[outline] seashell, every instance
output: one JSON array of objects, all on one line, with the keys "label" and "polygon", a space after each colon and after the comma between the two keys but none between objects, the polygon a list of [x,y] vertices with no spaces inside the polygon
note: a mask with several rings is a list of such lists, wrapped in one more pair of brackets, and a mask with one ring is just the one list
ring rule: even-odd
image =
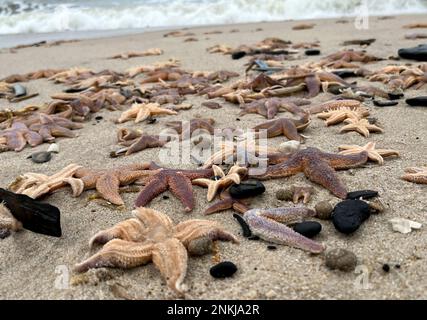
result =
[{"label": "seashell", "polygon": [[422,226],[422,224],[408,219],[402,218],[394,218],[389,220],[389,221],[392,225],[392,229],[397,232],[399,232],[405,234],[409,233],[414,229],[420,229]]},{"label": "seashell", "polygon": [[59,145],[55,143],[54,143],[50,144],[50,145],[47,150],[47,152],[58,153],[59,153]]}]

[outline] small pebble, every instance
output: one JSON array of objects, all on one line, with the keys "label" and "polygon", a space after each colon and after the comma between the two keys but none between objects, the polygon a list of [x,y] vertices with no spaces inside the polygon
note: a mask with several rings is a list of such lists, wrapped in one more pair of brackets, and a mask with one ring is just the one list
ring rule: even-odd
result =
[{"label": "small pebble", "polygon": [[55,143],[51,143],[53,144],[50,144],[47,150],[47,152],[55,153],[59,153],[59,145]]},{"label": "small pebble", "polygon": [[319,223],[315,221],[305,221],[294,225],[293,230],[302,235],[308,238],[311,238],[315,236],[320,233],[322,229],[322,225]]},{"label": "small pebble", "polygon": [[279,151],[286,153],[291,153],[296,151],[300,149],[300,142],[295,140],[290,140],[282,143],[278,146]]},{"label": "small pebble", "polygon": [[0,239],[4,239],[8,237],[8,235],[9,237],[11,233],[9,229],[3,228],[1,228],[0,231]]},{"label": "small pebble", "polygon": [[269,250],[275,250],[278,248],[276,246],[272,245],[268,245],[267,248]]},{"label": "small pebble", "polygon": [[389,220],[389,221],[392,225],[392,229],[397,232],[404,234],[410,233],[413,229],[420,229],[422,226],[422,224],[408,219],[402,218],[394,218]]},{"label": "small pebble", "polygon": [[396,269],[400,269],[401,268],[400,264],[396,264],[395,267]]},{"label": "small pebble", "polygon": [[278,200],[285,201],[292,201],[293,197],[293,191],[289,189],[281,189],[276,192],[276,197]]},{"label": "small pebble", "polygon": [[388,273],[390,270],[390,266],[387,264],[383,264],[382,268],[384,272]]},{"label": "small pebble", "polygon": [[169,199],[169,196],[165,195],[163,197],[164,201],[165,200]]},{"label": "small pebble", "polygon": [[43,152],[38,152],[34,153],[30,156],[27,158],[31,158],[31,160],[35,163],[44,163],[50,161],[52,156],[51,157],[51,152],[41,151]]},{"label": "small pebble", "polygon": [[333,206],[329,203],[330,202],[325,200],[320,202],[315,205],[316,216],[320,219],[324,220],[328,220],[332,218],[331,217],[333,210]]},{"label": "small pebble", "polygon": [[321,53],[319,49],[308,49],[305,51],[305,55],[309,56],[320,55],[320,53]]},{"label": "small pebble", "polygon": [[357,259],[356,255],[352,252],[345,249],[338,248],[340,249],[335,249],[329,250],[326,254],[326,266],[332,270],[336,269],[349,272],[354,270],[357,264]]},{"label": "small pebble", "polygon": [[103,119],[103,117],[101,116],[96,116],[95,119],[97,121],[99,121]]},{"label": "small pebble", "polygon": [[237,270],[237,266],[233,263],[229,261],[226,261],[219,263],[211,268],[210,271],[211,276],[215,278],[224,278],[231,277]]},{"label": "small pebble", "polygon": [[369,205],[365,202],[361,200],[344,200],[336,205],[333,211],[332,218],[334,226],[338,231],[345,234],[349,234],[357,230],[360,226],[370,215],[370,210]]},{"label": "small pebble", "polygon": [[265,192],[265,186],[259,181],[252,181],[248,180],[237,185],[237,184],[232,185],[229,190],[231,197],[238,199],[240,199],[254,197],[261,194]]}]

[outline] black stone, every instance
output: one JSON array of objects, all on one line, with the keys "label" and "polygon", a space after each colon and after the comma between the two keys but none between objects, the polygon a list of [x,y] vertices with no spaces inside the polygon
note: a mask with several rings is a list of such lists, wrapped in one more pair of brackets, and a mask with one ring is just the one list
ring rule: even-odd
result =
[{"label": "black stone", "polygon": [[230,194],[233,198],[240,199],[254,197],[261,194],[265,192],[265,186],[259,181],[245,181],[237,185],[237,184],[231,186],[229,190]]},{"label": "black stone", "polygon": [[401,268],[400,264],[396,264],[395,267],[396,269],[400,269]]},{"label": "black stone", "polygon": [[52,156],[51,157],[51,152],[41,151],[43,152],[38,152],[34,153],[27,158],[31,158],[32,161],[36,163],[44,163],[50,161]]},{"label": "black stone", "polygon": [[231,57],[235,60],[240,59],[246,55],[246,52],[242,51],[239,51],[232,53]]},{"label": "black stone", "polygon": [[24,228],[34,232],[56,237],[60,237],[62,234],[60,222],[60,212],[58,208],[49,204],[39,202],[25,195],[17,194],[0,188],[0,202],[4,202],[4,204],[10,211],[14,217],[22,223]]},{"label": "black stone", "polygon": [[99,121],[103,119],[103,117],[101,116],[96,116],[95,119],[97,121]]},{"label": "black stone", "polygon": [[164,201],[165,200],[169,199],[169,196],[165,195],[163,197]]},{"label": "black stone", "polygon": [[362,198],[363,199],[368,199],[376,197],[379,195],[377,191],[371,190],[358,190],[360,191],[355,191],[347,193],[347,198],[345,199],[349,199],[353,200]]},{"label": "black stone", "polygon": [[237,214],[233,214],[233,216],[237,221],[240,225],[242,229],[243,236],[247,238],[251,237],[252,235],[252,234],[251,230],[249,226],[246,222],[241,215]]},{"label": "black stone", "polygon": [[225,261],[219,263],[211,268],[210,271],[211,276],[215,278],[224,278],[231,277],[237,270],[237,266],[233,263],[229,261]]},{"label": "black stone", "polygon": [[360,226],[370,215],[370,209],[369,205],[365,202],[361,200],[344,200],[336,205],[333,212],[332,216],[332,220],[335,227],[338,231],[345,234],[349,234],[357,230]]},{"label": "black stone", "polygon": [[427,96],[421,96],[419,97],[411,98],[406,100],[406,103],[411,106],[422,106],[426,107],[427,105]]},{"label": "black stone", "polygon": [[321,53],[319,49],[309,49],[305,50],[305,55],[309,56],[320,55],[320,53]]},{"label": "black stone", "polygon": [[393,101],[389,100],[389,101],[378,100],[374,100],[373,102],[375,106],[382,107],[389,107],[398,105],[398,101]]},{"label": "black stone", "polygon": [[388,264],[384,264],[382,267],[383,271],[387,273],[390,271],[390,266]]},{"label": "black stone", "polygon": [[322,225],[319,223],[315,221],[306,221],[294,225],[293,230],[308,238],[311,238],[319,234],[322,229]]},{"label": "black stone", "polygon": [[399,49],[398,53],[401,58],[419,61],[427,61],[427,44],[422,44],[416,47]]},{"label": "black stone", "polygon": [[152,124],[156,122],[158,120],[155,118],[151,118],[151,116],[148,120],[147,118],[147,123],[150,124]]},{"label": "black stone", "polygon": [[404,94],[402,93],[388,93],[388,96],[390,100],[398,100],[404,97]]},{"label": "black stone", "polygon": [[357,77],[358,76],[355,72],[354,70],[334,70],[336,71],[332,71],[332,73],[342,78],[344,78]]},{"label": "black stone", "polygon": [[0,228],[0,239],[4,239],[8,237],[8,235],[9,237],[11,233],[9,229],[4,228]]},{"label": "black stone", "polygon": [[269,250],[275,250],[278,248],[276,246],[272,245],[268,245],[267,248]]}]

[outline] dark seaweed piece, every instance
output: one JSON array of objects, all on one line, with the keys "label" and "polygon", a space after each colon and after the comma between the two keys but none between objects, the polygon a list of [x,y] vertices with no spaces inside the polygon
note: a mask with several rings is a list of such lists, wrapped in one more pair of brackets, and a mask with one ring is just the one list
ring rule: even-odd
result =
[{"label": "dark seaweed piece", "polygon": [[235,60],[240,59],[246,55],[246,52],[242,51],[236,51],[238,52],[233,52],[231,56],[233,60],[234,59]]},{"label": "dark seaweed piece", "polygon": [[347,195],[347,199],[349,199],[353,200],[362,198],[363,199],[368,199],[376,197],[379,195],[377,191],[371,190],[360,190],[358,191],[348,192]]},{"label": "dark seaweed piece", "polygon": [[319,49],[309,49],[305,50],[305,55],[309,56],[320,55],[320,53],[321,53]]},{"label": "dark seaweed piece", "polygon": [[10,211],[14,217],[22,223],[24,228],[34,232],[56,237],[60,237],[62,234],[60,222],[60,212],[58,208],[49,204],[39,202],[25,195],[17,194],[0,188],[0,202],[4,202],[4,204]]},{"label": "dark seaweed piece", "polygon": [[237,214],[233,214],[233,217],[237,220],[240,225],[242,229],[243,235],[244,237],[248,238],[252,236],[252,234],[251,230],[249,226],[246,222],[241,216],[242,215]]},{"label": "dark seaweed piece", "polygon": [[354,70],[333,70],[332,73],[342,78],[358,77]]},{"label": "dark seaweed piece", "polygon": [[388,93],[389,99],[392,100],[398,100],[404,97],[404,94],[402,93]]},{"label": "dark seaweed piece", "polygon": [[373,101],[373,102],[375,106],[382,107],[389,107],[398,105],[398,101],[376,100]]},{"label": "dark seaweed piece", "polygon": [[421,96],[419,97],[411,98],[406,100],[406,103],[411,106],[422,106],[426,107],[427,105],[427,96]]}]

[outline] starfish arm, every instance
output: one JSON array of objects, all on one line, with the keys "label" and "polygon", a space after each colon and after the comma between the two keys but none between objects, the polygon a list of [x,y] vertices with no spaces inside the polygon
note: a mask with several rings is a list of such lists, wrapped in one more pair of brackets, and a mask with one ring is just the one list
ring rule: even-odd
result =
[{"label": "starfish arm", "polygon": [[24,137],[32,147],[39,145],[43,143],[43,139],[41,135],[39,133],[32,131],[28,131],[24,136]]},{"label": "starfish arm", "polygon": [[222,229],[218,223],[214,221],[194,219],[182,222],[175,227],[174,232],[174,236],[178,239],[183,243],[185,247],[188,247],[188,244],[192,241],[203,237],[207,237],[212,240],[230,241],[234,243],[239,243],[236,237],[230,233]]},{"label": "starfish arm", "polygon": [[135,182],[135,181],[139,181],[137,182],[143,181],[152,175],[158,172],[159,171],[153,170],[137,170],[133,171],[129,170],[121,170],[117,172],[119,178],[120,184],[120,185],[125,186],[123,185],[128,185]]},{"label": "starfish arm", "polygon": [[183,295],[183,291],[182,284],[187,272],[187,264],[188,256],[187,251],[183,244],[177,239],[171,238],[159,243],[155,244],[152,254],[152,260],[166,281],[167,285],[175,292],[180,295]]},{"label": "starfish arm", "polygon": [[52,126],[50,129],[51,135],[54,137],[67,137],[71,138],[76,136],[75,135],[70,129],[64,127],[58,126]]},{"label": "starfish arm", "polygon": [[7,146],[17,152],[22,151],[25,147],[27,143],[27,142],[23,134],[19,133],[14,133],[16,134],[9,134],[6,136],[7,140]]},{"label": "starfish arm", "polygon": [[357,167],[367,162],[368,158],[368,154],[365,150],[357,153],[348,155],[334,154],[322,152],[320,156],[322,160],[326,161],[332,168],[340,170],[341,169],[348,169]]},{"label": "starfish arm", "polygon": [[151,229],[155,229],[160,227],[167,232],[171,231],[173,227],[173,223],[169,216],[163,213],[153,209],[141,207],[136,209],[132,212],[134,216],[142,222],[145,227]]},{"label": "starfish arm", "polygon": [[117,224],[113,227],[99,232],[92,237],[89,242],[89,245],[91,248],[96,244],[102,245],[114,239],[119,239],[131,242],[139,242],[145,240],[145,239],[142,235],[146,228],[143,225],[140,220],[135,218],[131,218],[121,222]]},{"label": "starfish arm", "polygon": [[141,122],[145,120],[149,117],[150,117],[151,113],[149,109],[140,109],[137,114],[136,116],[135,123],[137,123]]},{"label": "starfish arm", "polygon": [[125,205],[119,193],[120,182],[117,176],[113,174],[104,174],[97,180],[96,184],[96,188],[100,195],[106,200],[116,205]]},{"label": "starfish arm", "polygon": [[172,176],[168,178],[169,188],[172,194],[176,196],[184,206],[184,210],[189,213],[194,207],[194,198],[192,188],[191,180],[181,173],[177,173],[177,174]]},{"label": "starfish arm", "polygon": [[267,209],[260,210],[258,209],[254,209],[257,215],[283,223],[288,224],[292,224],[297,223],[302,221],[306,218],[314,217],[317,214],[313,210],[303,207],[291,207],[287,208],[283,207]]},{"label": "starfish arm", "polygon": [[265,173],[261,175],[252,177],[263,180],[268,179],[276,178],[285,177],[291,176],[297,173],[302,171],[302,164],[301,160],[297,157],[290,157],[289,159],[282,163],[276,165],[270,166],[267,168]]},{"label": "starfish arm", "polygon": [[415,183],[420,184],[427,184],[427,171],[425,174],[419,173],[410,173],[404,174],[401,178],[406,181]]},{"label": "starfish arm", "polygon": [[137,112],[135,107],[131,107],[131,108],[123,112],[117,121],[118,123],[122,123],[127,121],[133,117],[136,116]]},{"label": "starfish arm", "polygon": [[330,191],[336,196],[342,199],[345,199],[347,195],[347,191],[345,187],[342,183],[337,176],[336,172],[329,166],[327,162],[320,160],[319,161],[306,163],[306,165],[303,170],[306,177],[312,181],[321,185]]},{"label": "starfish arm", "polygon": [[314,253],[320,253],[326,249],[323,245],[305,237],[282,224],[266,217],[260,216],[256,213],[256,209],[252,209],[244,214],[244,218],[250,227],[253,234],[257,235],[264,240],[297,248]]},{"label": "starfish arm", "polygon": [[84,183],[81,179],[69,177],[70,178],[67,178],[63,179],[64,182],[70,185],[73,193],[73,197],[77,197],[81,195],[81,194],[84,190]]},{"label": "starfish arm", "polygon": [[193,180],[199,178],[208,178],[212,177],[214,173],[212,169],[200,169],[198,170],[183,170],[177,171],[180,173],[191,180]]},{"label": "starfish arm", "polygon": [[305,78],[305,82],[307,86],[308,93],[307,97],[310,98],[312,98],[316,96],[320,93],[321,82],[319,78],[316,76],[310,76]]},{"label": "starfish arm", "polygon": [[112,267],[127,268],[131,268],[145,264],[152,260],[153,245],[151,244],[129,242],[119,239],[114,239],[109,242],[97,253],[81,263],[75,266],[75,271],[81,273],[93,268]]},{"label": "starfish arm", "polygon": [[400,152],[396,150],[388,149],[378,149],[375,151],[383,157],[396,156],[400,156]]},{"label": "starfish arm", "polygon": [[365,127],[371,132],[376,132],[383,133],[384,131],[383,129],[375,125],[372,125],[370,124]]},{"label": "starfish arm", "polygon": [[240,213],[244,213],[250,209],[246,204],[241,201],[234,201],[233,204],[233,209]]},{"label": "starfish arm", "polygon": [[267,119],[273,119],[276,115],[278,112],[278,110],[277,103],[274,102],[270,100],[269,100],[265,102],[265,106],[267,111],[266,115]]},{"label": "starfish arm", "polygon": [[226,199],[220,200],[209,207],[204,211],[205,216],[206,215],[209,215],[215,213],[233,208],[233,199],[230,198]]},{"label": "starfish arm", "polygon": [[[286,120],[281,122],[282,125],[281,130],[283,135],[290,140],[301,141],[301,137],[298,133],[298,131],[295,125],[291,120],[285,119],[283,120]],[[270,137],[269,134],[268,137]]]},{"label": "starfish arm", "polygon": [[150,179],[141,191],[137,198],[135,202],[135,206],[138,207],[143,207],[160,194],[164,192],[168,189],[168,183],[166,179],[162,177],[161,179],[157,174]]}]

